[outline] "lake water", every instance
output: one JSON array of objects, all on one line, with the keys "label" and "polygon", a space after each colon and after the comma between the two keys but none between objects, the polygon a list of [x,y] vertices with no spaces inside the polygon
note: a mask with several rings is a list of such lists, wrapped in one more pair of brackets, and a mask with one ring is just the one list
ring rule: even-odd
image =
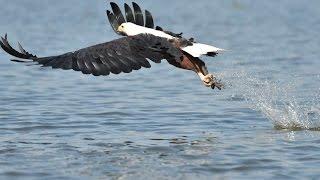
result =
[{"label": "lake water", "polygon": [[[303,179],[317,179],[320,174],[320,71],[320,35],[320,1],[312,0],[305,2],[294,0],[271,1],[237,0],[222,1],[212,0],[192,1],[163,1],[137,1],[142,7],[150,10],[155,17],[157,24],[175,32],[183,31],[186,37],[194,37],[200,42],[211,44],[230,50],[224,54],[213,58],[203,57],[210,71],[215,73],[226,85],[226,89],[219,91],[210,89],[203,86],[196,74],[175,68],[164,62],[160,64],[152,64],[152,68],[138,71],[131,74],[112,75],[107,77],[96,77],[84,75],[78,72],[58,70],[14,63],[9,61],[11,57],[0,51],[0,179],[214,179]],[[7,31],[9,40],[13,43],[20,41],[25,49],[40,56],[55,55],[85,47],[117,38],[106,19],[105,10],[110,7],[106,1],[70,0],[66,1],[32,0],[0,0],[1,5],[0,18],[0,32],[3,36]]]}]

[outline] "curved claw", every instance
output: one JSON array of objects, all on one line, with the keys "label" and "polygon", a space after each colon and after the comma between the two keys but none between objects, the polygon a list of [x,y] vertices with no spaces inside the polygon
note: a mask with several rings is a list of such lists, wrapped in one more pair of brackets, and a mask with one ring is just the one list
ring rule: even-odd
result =
[{"label": "curved claw", "polygon": [[224,85],[225,84],[221,83],[221,81],[216,79],[212,74],[207,74],[206,76],[202,76],[200,75],[201,78],[203,82],[206,87],[211,87],[213,89],[218,88],[216,89],[222,90],[224,87]]},{"label": "curved claw", "polygon": [[216,86],[219,90],[222,90],[224,88],[224,84],[222,83],[221,83],[220,79],[219,81],[214,81],[214,82],[211,86],[212,89],[215,89]]}]

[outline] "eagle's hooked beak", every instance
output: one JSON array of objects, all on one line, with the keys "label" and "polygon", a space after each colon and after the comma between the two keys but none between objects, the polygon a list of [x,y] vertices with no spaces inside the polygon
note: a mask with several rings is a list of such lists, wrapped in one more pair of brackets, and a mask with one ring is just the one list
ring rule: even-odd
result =
[{"label": "eagle's hooked beak", "polygon": [[117,30],[119,32],[123,32],[124,30],[124,25],[120,25]]}]

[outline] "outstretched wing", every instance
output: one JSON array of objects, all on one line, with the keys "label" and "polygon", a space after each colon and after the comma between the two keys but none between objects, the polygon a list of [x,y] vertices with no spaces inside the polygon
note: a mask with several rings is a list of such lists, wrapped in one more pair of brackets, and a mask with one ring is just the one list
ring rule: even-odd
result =
[{"label": "outstretched wing", "polygon": [[129,22],[133,23],[137,25],[144,26],[148,28],[154,28],[154,21],[151,13],[147,10],[146,9],[144,14],[139,5],[133,2],[132,5],[133,5],[133,9],[127,4],[125,2],[124,6],[125,12],[125,17],[116,3],[112,2],[110,3],[112,10],[112,12],[108,10],[107,9],[107,13],[108,19],[112,27],[115,32],[121,35],[117,30],[119,26],[123,23]]},{"label": "outstretched wing", "polygon": [[67,70],[72,69],[76,71],[80,71],[85,74],[92,74],[96,76],[114,74],[118,74],[122,72],[129,73],[133,70],[139,70],[141,67],[150,68],[151,66],[148,59],[156,63],[160,63],[162,59],[166,59],[169,61],[175,61],[180,62],[183,55],[180,50],[167,41],[166,39],[147,34],[140,34],[140,35],[128,37],[124,37],[116,40],[82,49],[77,51],[55,56],[38,58],[38,57],[29,53],[25,50],[19,44],[20,52],[12,48],[8,41],[6,35],[0,42],[1,48],[9,54],[18,58],[27,59],[29,60],[12,60],[18,62],[31,62],[33,61],[45,66]]},{"label": "outstretched wing", "polygon": [[150,11],[146,10],[145,11],[143,15],[143,12],[138,4],[134,2],[132,3],[133,9],[127,4],[126,3],[124,4],[125,16],[122,13],[120,8],[116,3],[112,2],[110,3],[112,10],[112,12],[108,10],[106,11],[108,18],[109,21],[113,29],[117,34],[122,35],[124,35],[117,31],[118,27],[123,23],[130,22],[140,26],[144,26],[145,27],[162,31],[170,35],[175,37],[180,38],[182,37],[182,33],[175,33],[165,30],[159,26],[155,26],[153,17]]}]

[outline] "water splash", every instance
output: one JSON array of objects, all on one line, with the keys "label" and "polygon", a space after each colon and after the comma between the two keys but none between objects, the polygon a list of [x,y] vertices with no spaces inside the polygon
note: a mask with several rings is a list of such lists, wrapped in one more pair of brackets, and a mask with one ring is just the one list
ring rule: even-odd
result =
[{"label": "water splash", "polygon": [[220,75],[227,85],[232,86],[232,96],[239,96],[247,102],[251,108],[262,113],[264,115],[272,122],[275,128],[280,129],[301,130],[305,129],[312,130],[320,130],[320,89],[317,90],[316,95],[304,94],[300,103],[298,98],[293,95],[303,93],[305,92],[295,92],[297,84],[297,82],[286,83],[274,82],[256,77],[250,75],[244,71],[238,72],[232,71],[227,73],[226,72]]}]

